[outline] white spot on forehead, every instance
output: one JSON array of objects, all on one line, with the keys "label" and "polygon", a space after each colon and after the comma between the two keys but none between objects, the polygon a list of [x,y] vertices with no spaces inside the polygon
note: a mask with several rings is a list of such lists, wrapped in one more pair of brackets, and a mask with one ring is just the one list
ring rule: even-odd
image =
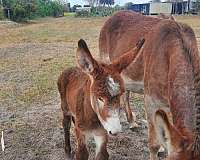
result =
[{"label": "white spot on forehead", "polygon": [[119,94],[120,92],[120,87],[119,83],[115,82],[113,78],[109,75],[107,79],[107,88],[111,96],[115,96]]}]

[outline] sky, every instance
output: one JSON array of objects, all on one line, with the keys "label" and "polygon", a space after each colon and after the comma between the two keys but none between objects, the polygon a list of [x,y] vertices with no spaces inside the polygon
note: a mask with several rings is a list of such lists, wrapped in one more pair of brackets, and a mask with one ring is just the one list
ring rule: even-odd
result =
[{"label": "sky", "polygon": [[[145,3],[149,1],[150,0],[115,0],[115,6],[116,4],[123,5],[128,2],[139,3]],[[67,0],[70,2],[71,6],[76,5],[74,4],[79,4],[84,5],[82,4],[86,4],[88,3],[84,0]]]}]

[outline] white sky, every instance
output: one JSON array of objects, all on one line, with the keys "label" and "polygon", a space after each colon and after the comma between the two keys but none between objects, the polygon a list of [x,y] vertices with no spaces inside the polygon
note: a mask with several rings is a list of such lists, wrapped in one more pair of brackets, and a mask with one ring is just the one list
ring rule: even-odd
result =
[{"label": "white sky", "polygon": [[[145,3],[149,1],[150,0],[115,0],[115,6],[116,4],[123,5],[128,2],[139,3]],[[71,6],[75,5],[76,4],[80,4],[81,5],[86,4],[88,3],[84,0],[67,0],[70,2]]]}]

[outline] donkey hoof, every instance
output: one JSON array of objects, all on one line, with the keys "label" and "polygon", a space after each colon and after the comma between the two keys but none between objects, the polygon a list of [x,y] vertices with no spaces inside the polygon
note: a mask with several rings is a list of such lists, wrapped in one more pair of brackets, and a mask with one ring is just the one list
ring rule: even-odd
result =
[{"label": "donkey hoof", "polygon": [[139,126],[136,122],[135,122],[133,122],[129,124],[129,129],[133,130],[140,127]]},{"label": "donkey hoof", "polygon": [[65,160],[73,160],[72,156],[65,156]]},{"label": "donkey hoof", "polygon": [[158,157],[163,158],[167,155],[166,154],[164,147],[161,146],[159,150],[158,151],[158,155],[157,153]]},{"label": "donkey hoof", "polygon": [[73,156],[70,152],[69,154],[65,153],[65,160],[73,160]]}]

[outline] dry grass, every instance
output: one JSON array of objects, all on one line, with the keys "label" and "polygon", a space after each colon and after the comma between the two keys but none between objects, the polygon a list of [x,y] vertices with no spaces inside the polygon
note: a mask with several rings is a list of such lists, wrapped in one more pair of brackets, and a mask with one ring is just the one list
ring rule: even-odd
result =
[{"label": "dry grass", "polygon": [[[17,104],[26,103],[31,103],[34,101],[38,100],[42,101],[47,95],[51,95],[56,89],[56,79],[61,70],[69,66],[75,65],[74,55],[76,47],[77,40],[81,38],[86,39],[94,55],[98,54],[98,41],[99,31],[106,18],[76,18],[69,16],[67,17],[55,19],[51,18],[40,19],[29,24],[22,24],[20,25],[15,23],[5,24],[0,24],[1,33],[0,34],[0,73],[9,78],[1,84],[0,97],[0,101],[4,101],[13,98]],[[175,18],[181,22],[189,24],[195,31],[198,40],[198,44],[200,47],[200,17],[196,16],[192,17],[188,16],[180,16]],[[42,60],[50,58],[46,63]],[[62,44],[60,49],[58,44]],[[34,46],[30,45],[34,43]],[[7,52],[13,52],[11,54]],[[18,71],[21,74],[17,74]]]},{"label": "dry grass", "polygon": [[3,74],[0,93],[0,101],[3,102],[12,98],[14,99],[17,106],[26,103],[30,104],[36,101],[40,101],[45,100],[46,96],[51,94],[56,91],[56,80],[59,74],[64,68],[75,65],[74,55],[78,39],[83,38],[87,41],[93,54],[97,54],[98,36],[100,28],[105,20],[105,18],[100,18],[96,19],[92,18],[86,18],[82,19],[69,17],[55,19],[51,18],[40,19],[30,24],[17,25],[14,23],[5,25],[0,25],[1,29],[0,36],[0,73]]},{"label": "dry grass", "polygon": [[[76,47],[77,40],[83,37],[87,41],[94,55],[98,54],[98,41],[99,31],[106,18],[76,18],[70,16],[56,19],[50,18],[40,19],[29,24],[4,23],[0,23],[0,30],[1,28],[0,37],[0,72],[2,76],[0,95],[0,102],[5,102],[12,103],[14,102],[9,102],[12,98],[15,102],[16,106],[23,104],[30,104],[36,101],[44,101],[48,96],[56,93],[56,80],[61,70],[67,67],[75,65],[74,55]],[[198,40],[198,44],[200,48],[200,17],[196,16],[193,17],[189,16],[179,16],[175,18],[181,22],[189,24],[195,31]]]},{"label": "dry grass", "polygon": [[[75,52],[78,39],[83,38],[87,41],[90,48],[93,54],[97,56],[98,50],[98,39],[100,29],[107,18],[75,18],[68,16],[69,17],[57,18],[58,19],[50,18],[40,19],[28,24],[21,24],[2,22],[0,24],[0,111],[0,130],[3,129],[6,133],[6,140],[7,153],[5,153],[5,159],[32,159],[42,159],[41,157],[48,159],[54,159],[51,157],[58,156],[63,157],[63,137],[62,139],[63,133],[59,133],[59,121],[58,96],[56,83],[58,76],[63,69],[75,65]],[[198,41],[199,49],[200,47],[200,17],[180,16],[182,17],[176,17],[177,20],[190,25],[195,31]],[[133,100],[139,106],[143,106],[143,101],[139,98]],[[145,130],[141,130],[143,138],[147,135]],[[140,136],[137,133],[130,133],[130,137],[134,134],[135,137]],[[142,141],[147,144],[145,137]],[[143,155],[147,158],[148,152]],[[53,143],[57,145],[51,148]],[[137,143],[135,147],[138,149]],[[51,143],[48,146],[47,142]],[[142,151],[147,150],[147,147]],[[61,158],[53,158],[56,159],[63,159]],[[138,143],[144,143],[139,141]],[[52,132],[49,131],[51,128]]]},{"label": "dry grass", "polygon": [[[102,24],[105,19],[106,18],[76,18],[72,17],[67,17],[54,19],[50,18],[41,19],[36,21],[31,24],[25,25],[27,24],[21,25],[18,26],[20,27],[10,27],[6,26],[6,25],[1,27],[0,40],[0,47],[2,46],[6,46],[10,44],[17,43],[31,42],[31,43],[35,42],[39,43],[58,42],[76,42],[79,38],[83,37],[90,40],[94,41],[94,36],[98,36],[98,33]],[[95,41],[98,38],[96,37]]]}]

